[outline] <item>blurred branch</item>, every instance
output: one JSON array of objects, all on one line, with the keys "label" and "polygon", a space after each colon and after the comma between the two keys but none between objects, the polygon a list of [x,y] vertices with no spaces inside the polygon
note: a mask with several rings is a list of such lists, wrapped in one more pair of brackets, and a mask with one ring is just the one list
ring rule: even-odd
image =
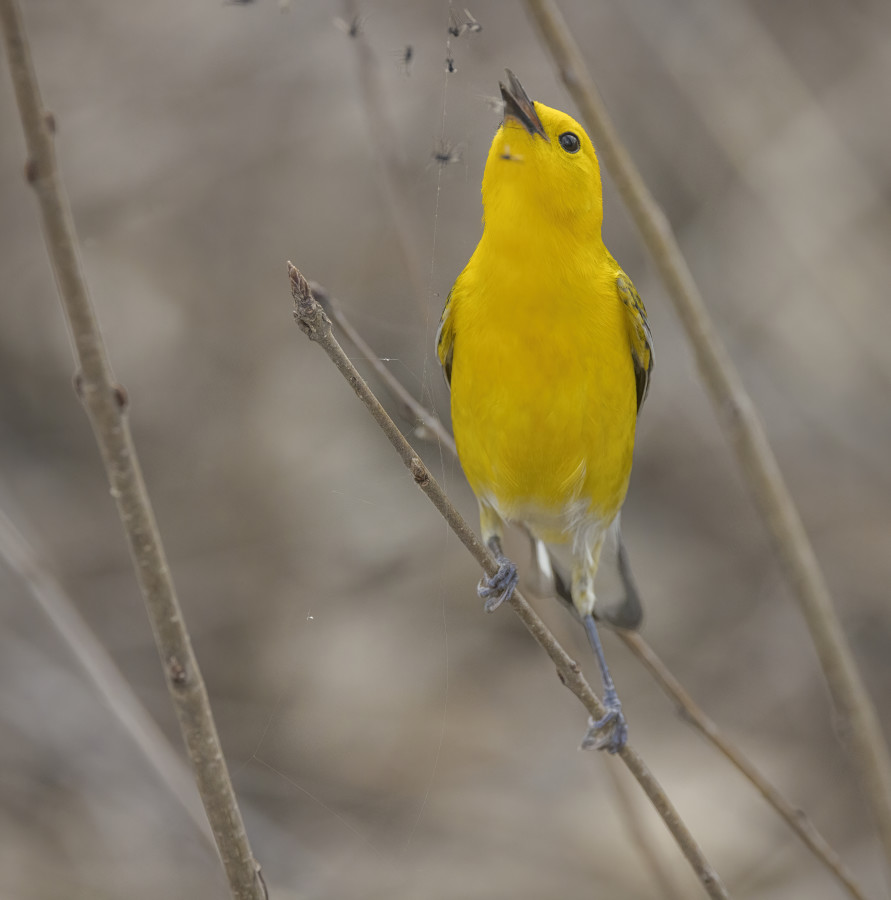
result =
[{"label": "blurred branch", "polygon": [[22,580],[109,708],[170,792],[181,805],[201,833],[216,851],[216,846],[190,772],[130,686],[118,667],[62,587],[40,559],[38,553],[4,512],[0,509],[0,556],[9,568]]},{"label": "blurred branch", "polygon": [[720,422],[737,457],[794,590],[808,626],[838,714],[849,735],[856,768],[882,840],[887,863],[891,866],[891,758],[873,705],[863,683],[832,602],[831,595],[801,519],[766,436],[763,424],[711,321],[703,301],[667,219],[654,200],[617,133],[572,34],[554,0],[527,0],[527,7],[563,79],[658,268],[692,344],[702,378],[710,394]]},{"label": "blurred branch", "polygon": [[[350,361],[334,337],[330,320],[313,296],[306,280],[293,264],[287,263],[292,293],[296,305],[295,318],[302,331],[313,341],[319,344],[359,397],[397,452],[416,483],[441,514],[456,535],[489,576],[499,569],[495,559],[479,540],[473,530],[461,516]],[[665,793],[635,750],[627,743],[618,754],[637,780],[661,816],[711,898],[728,898],[726,890]],[[601,718],[606,711],[588,684],[577,662],[571,659],[519,591],[515,591],[509,602],[517,615],[554,663],[562,682],[578,697],[592,717]]]},{"label": "blurred branch", "polygon": [[748,759],[723,735],[714,721],[699,707],[640,634],[617,629],[616,633],[650,673],[666,694],[676,702],[680,714],[689,721],[748,779],[812,852],[836,877],[850,895],[858,900],[865,900],[865,895],[839,856],[818,831],[809,818],[800,810],[792,806],[773,785],[768,782]]},{"label": "blurred branch", "polygon": [[684,893],[675,883],[659,856],[658,846],[647,834],[637,801],[639,795],[631,793],[622,776],[621,770],[611,766],[605,766],[616,797],[616,804],[625,823],[626,828],[653,880],[659,888],[659,896],[664,900],[684,900]]},{"label": "blurred branch", "polygon": [[27,146],[26,177],[38,197],[45,239],[79,366],[78,387],[96,437],[133,560],[173,702],[201,796],[234,897],[238,900],[264,900],[265,888],[253,857],[221,749],[205,685],[191,646],[137,458],[125,412],[127,394],[115,382],[81,267],[73,219],[56,161],[53,135],[54,122],[43,106],[20,11],[16,0],[0,0],[0,13],[8,61]]},{"label": "blurred branch", "polygon": [[332,320],[368,362],[399,406],[400,414],[411,423],[415,436],[425,440],[434,438],[452,454],[456,455],[454,440],[439,418],[416,400],[413,396],[392,374],[344,314],[338,300],[329,293],[326,288],[317,282],[311,281],[309,287],[315,297]]},{"label": "blurred branch", "polygon": [[373,154],[379,169],[379,185],[386,203],[392,226],[396,232],[398,246],[410,285],[417,301],[425,312],[426,283],[418,261],[421,257],[416,236],[419,232],[412,225],[413,220],[412,207],[407,203],[398,186],[401,180],[399,176],[400,147],[375,53],[368,39],[356,0],[345,0],[344,9],[348,25],[347,32],[356,50],[358,84]]},{"label": "blurred branch", "polygon": [[[682,716],[699,730],[754,786],[814,854],[838,879],[854,899],[865,900],[865,896],[836,852],[822,836],[808,817],[784,798],[729,739],[722,734],[718,726],[696,703],[665,666],[640,634],[616,629],[616,633],[678,706]],[[382,364],[372,349],[356,330],[343,311],[339,302],[322,286],[312,281],[312,291],[320,296],[320,301],[350,341],[372,365],[386,389],[397,402],[408,420],[422,423],[422,431],[416,433],[434,435],[451,454],[456,456],[454,440],[435,413],[416,401],[396,379],[390,370]]]}]

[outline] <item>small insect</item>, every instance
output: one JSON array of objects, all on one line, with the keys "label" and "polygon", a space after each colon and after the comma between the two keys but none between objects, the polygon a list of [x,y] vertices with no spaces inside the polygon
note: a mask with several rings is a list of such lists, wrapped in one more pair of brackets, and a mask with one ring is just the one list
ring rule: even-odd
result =
[{"label": "small insect", "polygon": [[404,49],[401,60],[401,66],[404,72],[404,74],[409,75],[414,54],[414,50],[412,44],[407,44]]},{"label": "small insect", "polygon": [[482,31],[482,26],[465,7],[464,13],[467,21],[459,21],[457,17],[452,12],[448,32],[451,36],[458,37],[466,33],[478,33]]},{"label": "small insect", "polygon": [[467,21],[463,26],[466,31],[470,33],[478,33],[482,31],[482,26],[465,7],[464,11]]},{"label": "small insect", "polygon": [[453,75],[457,70],[456,65],[454,59],[450,56],[446,58],[445,64],[446,72]]},{"label": "small insect", "polygon": [[361,33],[365,18],[357,14],[353,16],[348,20],[341,17],[334,18],[334,25],[351,38],[356,38]]},{"label": "small insect", "polygon": [[479,95],[479,97],[488,108],[500,118],[503,116],[504,110],[504,102],[502,98],[491,95]]},{"label": "small insect", "polygon": [[445,141],[440,141],[437,145],[432,154],[432,161],[442,167],[462,161],[460,150],[456,147],[454,147]]}]

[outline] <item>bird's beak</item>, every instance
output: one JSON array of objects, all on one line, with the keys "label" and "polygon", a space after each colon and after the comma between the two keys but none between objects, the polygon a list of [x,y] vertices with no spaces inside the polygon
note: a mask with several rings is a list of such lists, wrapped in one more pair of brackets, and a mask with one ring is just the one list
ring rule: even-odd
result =
[{"label": "bird's beak", "polygon": [[508,68],[506,72],[509,82],[509,88],[500,82],[500,87],[504,105],[504,121],[510,119],[515,121],[527,130],[532,136],[536,134],[548,141],[548,137],[531,101],[516,76]]}]

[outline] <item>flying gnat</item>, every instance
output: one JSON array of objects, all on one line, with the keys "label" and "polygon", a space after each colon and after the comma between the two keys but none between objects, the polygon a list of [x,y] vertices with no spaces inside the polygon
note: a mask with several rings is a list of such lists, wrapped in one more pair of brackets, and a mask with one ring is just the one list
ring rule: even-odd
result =
[{"label": "flying gnat", "polygon": [[503,116],[504,110],[504,102],[502,98],[491,95],[479,95],[479,97],[486,106],[496,115],[500,118]]},{"label": "flying gnat", "polygon": [[414,50],[413,45],[407,44],[402,52],[401,51],[399,64],[401,69],[406,76],[410,74],[411,66],[414,56]]},{"label": "flying gnat", "polygon": [[464,13],[467,20],[464,24],[464,30],[469,33],[478,33],[482,31],[482,26],[465,7]]},{"label": "flying gnat", "polygon": [[439,141],[432,154],[432,161],[442,167],[460,162],[462,158],[459,148],[451,145],[445,141]]},{"label": "flying gnat", "polygon": [[448,32],[451,36],[458,37],[468,33],[479,33],[482,29],[481,25],[466,8],[464,11],[465,20],[460,22],[453,12],[451,17]]},{"label": "flying gnat", "polygon": [[334,18],[334,25],[350,38],[355,38],[361,33],[364,22],[364,17],[357,14],[353,16],[348,20],[341,17]]},{"label": "flying gnat", "polygon": [[452,74],[456,72],[457,70],[455,62],[453,58],[450,56],[446,58],[445,65],[445,69],[447,73]]}]

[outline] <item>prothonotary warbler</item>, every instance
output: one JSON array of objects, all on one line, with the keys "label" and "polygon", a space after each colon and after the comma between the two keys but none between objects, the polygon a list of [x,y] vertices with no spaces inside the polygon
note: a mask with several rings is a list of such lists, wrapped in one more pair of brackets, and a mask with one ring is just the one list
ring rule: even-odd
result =
[{"label": "prothonotary warbler", "polygon": [[500,564],[496,576],[483,578],[478,589],[490,612],[511,595],[519,580],[516,566],[502,552],[504,523],[521,524],[537,542],[539,560],[546,563],[545,543],[570,545],[572,560],[571,586],[558,577],[556,588],[568,598],[584,624],[601,671],[607,715],[590,723],[582,746],[619,751],[628,737],[620,702],[606,664],[596,626],[594,583],[605,539],[612,528],[619,543],[618,563],[627,590],[623,607],[609,619],[619,626],[636,627],[642,615],[617,527],[631,472],[636,420],[647,393],[654,356],[645,308],[631,281],[605,247],[601,234],[604,202],[596,150],[582,127],[570,115],[530,100],[517,78],[508,70],[509,86],[501,85],[505,117],[490,147],[482,184],[483,234],[475,251],[449,294],[437,337],[437,352],[451,390],[452,423],[460,462],[479,503],[482,537]]}]

